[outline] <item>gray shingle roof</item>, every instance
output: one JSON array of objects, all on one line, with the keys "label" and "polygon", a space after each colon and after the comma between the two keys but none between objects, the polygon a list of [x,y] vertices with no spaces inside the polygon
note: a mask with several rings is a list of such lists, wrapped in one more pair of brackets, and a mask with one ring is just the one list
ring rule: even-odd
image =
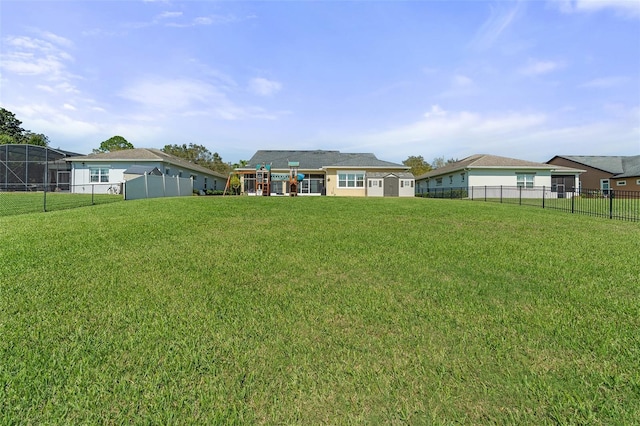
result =
[{"label": "gray shingle roof", "polygon": [[629,177],[640,176],[640,155],[634,156],[556,156],[562,158],[600,170],[614,174],[616,178],[621,177]]},{"label": "gray shingle roof", "polygon": [[245,168],[254,170],[257,165],[266,164],[270,164],[273,169],[288,169],[288,161],[295,161],[300,163],[300,169],[309,170],[319,169],[330,167],[388,168],[399,169],[408,169],[405,165],[379,160],[373,153],[342,153],[338,151],[312,150],[259,150],[252,157]]},{"label": "gray shingle roof", "polygon": [[388,176],[393,175],[399,178],[406,179],[414,179],[414,175],[412,173],[408,172],[367,172],[366,175],[367,178],[384,178]]},{"label": "gray shingle roof", "polygon": [[558,169],[558,166],[499,156],[483,154],[475,154],[457,162],[436,169],[419,176],[415,179],[422,179],[437,176],[462,170],[469,168],[503,168],[534,169]]},{"label": "gray shingle roof", "polygon": [[145,173],[155,175],[162,175],[162,173],[157,167],[153,166],[136,165],[132,165],[122,173],[127,174],[144,175]]},{"label": "gray shingle roof", "polygon": [[151,148],[135,148],[133,149],[121,150],[103,153],[93,154],[69,158],[70,161],[85,161],[89,162],[106,161],[159,161],[183,167],[192,170],[223,178],[226,178],[226,175],[198,165],[172,155],[165,153],[159,149]]}]

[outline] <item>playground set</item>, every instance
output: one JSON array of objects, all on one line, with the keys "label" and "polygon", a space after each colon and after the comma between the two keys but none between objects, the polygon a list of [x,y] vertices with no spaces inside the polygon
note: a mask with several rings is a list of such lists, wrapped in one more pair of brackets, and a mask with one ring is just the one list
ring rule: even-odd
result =
[{"label": "playground set", "polygon": [[271,186],[272,182],[289,182],[289,196],[298,196],[298,184],[304,179],[305,175],[299,172],[299,162],[289,162],[288,164],[290,170],[288,174],[284,173],[271,173],[271,165],[262,164],[256,166],[256,195],[261,196],[267,196],[271,195]]}]

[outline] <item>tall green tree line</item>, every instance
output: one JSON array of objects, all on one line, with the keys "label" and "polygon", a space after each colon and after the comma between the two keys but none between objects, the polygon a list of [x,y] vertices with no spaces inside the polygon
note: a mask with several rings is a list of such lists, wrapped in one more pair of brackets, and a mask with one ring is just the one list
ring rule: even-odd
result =
[{"label": "tall green tree line", "polygon": [[49,138],[45,135],[32,132],[21,127],[22,126],[22,122],[16,118],[15,114],[8,110],[0,106],[0,145],[5,144],[29,144],[41,146],[49,146]]}]

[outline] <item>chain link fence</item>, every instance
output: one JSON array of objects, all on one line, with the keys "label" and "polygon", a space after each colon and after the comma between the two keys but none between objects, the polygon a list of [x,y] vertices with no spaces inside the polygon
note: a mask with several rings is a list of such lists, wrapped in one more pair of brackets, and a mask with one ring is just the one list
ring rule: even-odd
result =
[{"label": "chain link fence", "polygon": [[31,190],[4,188],[0,190],[0,217],[5,216],[39,212],[47,212],[122,201],[125,199],[118,184],[92,184],[79,187],[68,185],[69,190],[44,191],[41,186],[36,186]]}]

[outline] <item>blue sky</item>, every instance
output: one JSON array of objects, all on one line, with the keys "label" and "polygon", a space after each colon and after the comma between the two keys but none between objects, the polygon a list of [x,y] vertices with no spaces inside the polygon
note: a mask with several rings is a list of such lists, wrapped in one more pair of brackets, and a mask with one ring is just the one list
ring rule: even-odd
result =
[{"label": "blue sky", "polygon": [[411,155],[421,155],[429,162],[437,157],[460,159],[478,152],[544,162],[556,155],[640,155],[640,0],[502,1],[150,1],[0,1],[0,105],[15,113],[26,129],[49,136],[52,146],[86,154],[110,136],[122,135],[137,147],[161,148],[167,144],[197,143],[219,153],[227,163],[249,158],[257,149],[336,149],[345,152],[373,152],[382,160],[400,162]]}]

